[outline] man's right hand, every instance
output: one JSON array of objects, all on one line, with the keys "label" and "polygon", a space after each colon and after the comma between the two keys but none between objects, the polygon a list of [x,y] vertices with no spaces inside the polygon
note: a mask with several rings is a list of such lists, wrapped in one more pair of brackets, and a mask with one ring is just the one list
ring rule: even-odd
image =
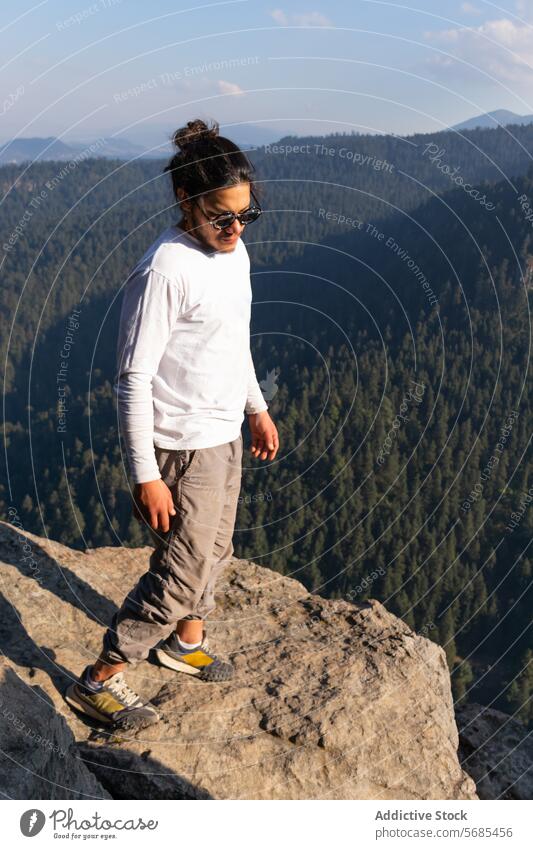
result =
[{"label": "man's right hand", "polygon": [[154,530],[159,530],[165,533],[170,530],[170,522],[169,517],[176,515],[171,491],[161,478],[157,480],[135,484],[134,489],[134,503],[133,516],[140,521],[146,520]]}]

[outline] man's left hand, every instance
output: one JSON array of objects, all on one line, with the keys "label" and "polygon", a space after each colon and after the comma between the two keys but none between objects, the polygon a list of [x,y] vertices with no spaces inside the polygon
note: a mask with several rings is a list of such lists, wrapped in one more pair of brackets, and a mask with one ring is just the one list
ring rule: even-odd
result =
[{"label": "man's left hand", "polygon": [[277,429],[267,410],[262,412],[248,415],[248,420],[251,433],[252,442],[250,450],[253,456],[262,460],[266,459],[271,460],[275,457],[279,447],[279,439]]}]

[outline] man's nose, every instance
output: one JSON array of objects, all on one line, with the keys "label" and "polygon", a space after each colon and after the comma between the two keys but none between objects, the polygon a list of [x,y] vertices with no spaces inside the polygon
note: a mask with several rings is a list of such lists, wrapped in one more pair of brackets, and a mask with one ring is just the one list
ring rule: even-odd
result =
[{"label": "man's nose", "polygon": [[244,230],[244,226],[236,218],[232,225],[224,229],[224,232],[229,235],[241,235],[242,231]]}]

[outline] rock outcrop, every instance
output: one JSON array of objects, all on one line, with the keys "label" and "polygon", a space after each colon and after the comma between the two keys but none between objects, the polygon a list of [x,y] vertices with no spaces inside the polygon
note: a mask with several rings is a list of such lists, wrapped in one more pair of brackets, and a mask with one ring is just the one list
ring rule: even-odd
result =
[{"label": "rock outcrop", "polygon": [[[449,675],[443,650],[437,644],[415,633],[374,599],[361,604],[327,600],[308,593],[301,583],[244,560],[232,560],[219,587],[217,616],[209,625],[210,642],[235,663],[235,680],[222,684],[206,684],[147,662],[128,670],[128,682],[162,709],[165,720],[122,743],[72,712],[61,696],[66,684],[99,653],[103,631],[117,606],[146,568],[151,549],[104,548],[79,552],[1,522],[0,527],[0,588],[3,594],[0,628],[0,648],[21,679],[54,705],[57,725],[67,724],[77,742],[64,760],[79,770],[85,765],[114,798],[345,799],[477,799],[475,784],[460,765]],[[72,778],[70,784],[79,794],[86,790]],[[49,787],[42,798],[62,793]],[[12,692],[6,687],[4,701],[9,704]],[[36,697],[33,710],[38,716],[41,706]],[[79,771],[81,784],[88,777]]]},{"label": "rock outcrop", "polygon": [[39,686],[28,686],[4,658],[0,658],[0,783],[3,793],[10,798],[25,799],[107,799],[111,798],[80,758],[73,735],[64,719],[57,714],[49,697]]},{"label": "rock outcrop", "polygon": [[476,704],[468,704],[455,709],[460,739],[459,755],[462,765],[475,780],[479,799],[498,799],[531,800],[533,796],[533,739],[522,724],[503,712]]}]

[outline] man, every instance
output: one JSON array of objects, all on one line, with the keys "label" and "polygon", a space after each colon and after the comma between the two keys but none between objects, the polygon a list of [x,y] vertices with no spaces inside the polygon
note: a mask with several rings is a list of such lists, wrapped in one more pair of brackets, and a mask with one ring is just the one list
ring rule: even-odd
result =
[{"label": "man", "polygon": [[[122,677],[125,667],[144,660],[153,648],[159,664],[209,682],[229,680],[233,666],[219,657],[209,648],[203,620],[215,609],[214,590],[218,576],[234,552],[232,539],[241,481],[242,421],[246,412],[252,437],[251,453],[255,458],[273,460],[279,448],[278,434],[258,385],[251,356],[249,328],[251,307],[250,260],[240,234],[262,212],[251,199],[251,180],[235,182],[234,159],[228,158],[231,184],[193,196],[182,187],[173,185],[184,218],[164,231],[139,261],[126,281],[120,322],[116,388],[120,421],[134,483],[135,516],[148,524],[155,543],[149,569],[126,598],[105,634],[101,656],[66,690],[65,699],[71,706],[100,721],[141,728],[160,719],[156,709],[131,689]],[[230,156],[245,157],[230,141],[200,127],[200,144],[180,141],[191,167],[215,144],[229,147]]]}]

